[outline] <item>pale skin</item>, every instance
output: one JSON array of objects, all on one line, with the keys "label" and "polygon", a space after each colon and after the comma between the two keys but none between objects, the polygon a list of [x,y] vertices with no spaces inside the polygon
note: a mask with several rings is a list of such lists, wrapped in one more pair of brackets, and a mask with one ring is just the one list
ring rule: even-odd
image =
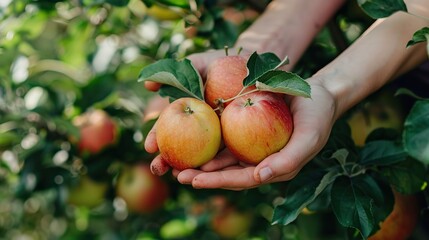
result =
[{"label": "pale skin", "polygon": [[[280,151],[269,156],[256,166],[252,166],[240,164],[227,150],[222,151],[211,161],[198,169],[189,169],[182,171],[172,170],[180,183],[190,184],[195,188],[221,188],[233,190],[239,190],[253,188],[268,183],[291,180],[323,147],[327,141],[334,122],[345,112],[367,96],[380,88],[395,77],[410,70],[427,59],[426,44],[418,44],[409,48],[405,47],[415,31],[429,25],[429,4],[429,0],[406,1],[409,12],[423,17],[418,17],[405,13],[396,13],[387,18],[379,20],[369,29],[351,46],[333,61],[307,80],[312,88],[311,99],[299,97],[287,97],[294,120],[294,131],[288,144]],[[200,72],[205,72],[205,67],[209,62],[219,56],[220,52],[192,55],[190,60],[200,62],[197,66]],[[161,175],[168,171],[169,167],[157,156],[152,163],[152,169],[155,174]],[[155,139],[156,126],[147,138],[145,144],[146,150],[153,153],[158,150]],[[303,52],[288,50],[299,57]],[[260,47],[260,50],[273,51],[270,47]],[[291,4],[296,1],[285,1],[280,2]],[[281,55],[282,49],[274,52]],[[282,45],[283,41],[279,40],[278,45]],[[241,40],[245,42],[245,34]],[[331,7],[332,12],[337,8]],[[313,16],[307,13],[306,16]]]}]

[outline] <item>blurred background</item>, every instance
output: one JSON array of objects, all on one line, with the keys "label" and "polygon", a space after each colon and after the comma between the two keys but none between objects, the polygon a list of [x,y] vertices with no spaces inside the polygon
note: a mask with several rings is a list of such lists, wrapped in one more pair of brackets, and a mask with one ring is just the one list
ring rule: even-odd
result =
[{"label": "blurred background", "polygon": [[[285,184],[272,184],[248,191],[236,192],[217,190],[197,190],[178,184],[170,174],[160,177],[151,176],[148,165],[154,156],[144,151],[143,142],[154,121],[148,113],[155,93],[148,92],[137,80],[140,70],[147,65],[163,58],[182,58],[191,53],[233,45],[238,35],[258,17],[270,1],[239,1],[217,0],[201,1],[164,0],[0,0],[0,239],[235,239],[343,239],[344,232],[331,213],[313,213],[305,210],[295,222],[287,226],[271,225],[273,206],[283,200]],[[348,2],[316,38],[294,71],[307,78],[332,59],[357,38],[374,21],[363,13],[353,0]]]}]

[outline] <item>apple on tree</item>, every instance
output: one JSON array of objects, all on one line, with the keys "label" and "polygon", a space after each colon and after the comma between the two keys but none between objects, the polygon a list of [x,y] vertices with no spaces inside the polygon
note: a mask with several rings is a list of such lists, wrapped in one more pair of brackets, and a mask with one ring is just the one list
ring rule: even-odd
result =
[{"label": "apple on tree", "polygon": [[132,166],[125,166],[122,170],[117,180],[116,187],[116,195],[125,201],[128,209],[132,212],[144,214],[151,213],[161,208],[168,198],[169,194],[168,185],[158,176],[152,174],[148,164],[140,164]]},{"label": "apple on tree", "polygon": [[210,224],[213,231],[223,238],[230,239],[235,239],[248,233],[251,227],[253,220],[252,214],[250,212],[240,211],[236,209],[236,208],[232,206],[228,206],[214,213],[211,220]]},{"label": "apple on tree", "polygon": [[394,195],[394,207],[392,211],[382,223],[380,223],[380,229],[373,235],[368,240],[389,240],[393,239],[398,240],[403,240],[408,239],[411,235],[417,223],[418,218],[420,210],[419,202],[416,195],[404,195],[396,191],[393,191]]},{"label": "apple on tree", "polygon": [[73,124],[79,128],[80,132],[80,137],[77,144],[80,151],[84,153],[87,152],[92,154],[96,154],[105,148],[116,143],[117,137],[118,128],[116,124],[112,118],[103,110],[98,109],[86,112],[82,115],[78,116],[73,120]]},{"label": "apple on tree", "polygon": [[100,182],[93,180],[87,175],[80,176],[79,182],[76,186],[72,186],[68,191],[67,202],[72,205],[85,207],[92,208],[97,206],[101,204],[105,200],[105,196],[108,189],[108,184],[105,182]]}]

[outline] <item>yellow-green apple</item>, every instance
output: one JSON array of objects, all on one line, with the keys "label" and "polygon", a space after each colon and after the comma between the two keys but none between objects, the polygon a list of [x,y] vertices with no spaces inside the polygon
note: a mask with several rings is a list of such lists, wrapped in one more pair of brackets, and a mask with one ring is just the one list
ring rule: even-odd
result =
[{"label": "yellow-green apple", "polygon": [[117,138],[118,128],[114,120],[104,111],[99,109],[86,112],[82,115],[78,116],[73,120],[73,124],[80,129],[80,137],[77,144],[81,152],[88,152],[94,154],[99,152],[106,147],[115,143]]},{"label": "yellow-green apple", "polygon": [[184,10],[180,8],[174,7],[162,6],[156,3],[146,9],[146,14],[160,21],[168,21],[181,19],[185,14]]},{"label": "yellow-green apple", "polygon": [[212,108],[203,101],[193,98],[179,98],[173,102],[166,108],[162,112],[156,124],[156,138],[162,159],[174,168],[180,170],[199,167],[210,160],[215,156],[219,149],[221,141],[221,130],[219,118]]},{"label": "yellow-green apple", "polygon": [[248,233],[252,224],[253,218],[250,212],[239,211],[230,205],[229,207],[223,209],[219,211],[214,213],[211,220],[211,227],[215,233],[217,233],[220,237],[228,239],[235,239]]},{"label": "yellow-green apple", "polygon": [[418,218],[420,210],[418,199],[416,195],[404,195],[394,191],[394,207],[392,211],[384,221],[380,225],[380,229],[373,235],[368,240],[403,240],[408,239],[411,235],[417,223]]},{"label": "yellow-green apple", "polygon": [[242,161],[249,164],[257,164],[268,156],[282,149],[288,142],[293,130],[293,120],[288,106],[280,94],[265,92],[255,92],[243,96],[232,101],[224,110],[221,116],[222,135],[225,144],[232,154]]},{"label": "yellow-green apple", "polygon": [[169,188],[165,181],[158,176],[152,174],[148,164],[137,164],[139,165],[128,166],[124,166],[117,180],[116,187],[116,195],[121,198],[126,202],[129,211],[142,214],[151,213],[162,207],[169,196]]},{"label": "yellow-green apple", "polygon": [[72,205],[85,207],[92,208],[97,206],[101,204],[105,199],[105,195],[108,189],[108,184],[105,182],[100,182],[93,180],[87,175],[81,176],[77,185],[70,187],[68,193],[67,202]]},{"label": "yellow-green apple", "polygon": [[[247,59],[239,55],[233,56],[225,56],[215,60],[214,62],[210,64],[207,70],[206,80],[205,85],[205,100],[211,107],[216,108],[219,104],[219,99],[226,100],[236,96],[243,88],[243,79],[247,76],[248,72],[247,65]],[[254,89],[256,87],[252,86],[247,88],[246,90]],[[226,102],[225,106],[228,104]]]},{"label": "yellow-green apple", "polygon": [[352,138],[357,146],[363,146],[368,135],[374,130],[378,128],[391,128],[400,131],[402,130],[404,121],[404,116],[399,99],[395,98],[391,91],[384,91],[379,93],[379,95],[375,96],[373,100],[365,104],[364,107],[353,112],[348,120],[351,130]]}]

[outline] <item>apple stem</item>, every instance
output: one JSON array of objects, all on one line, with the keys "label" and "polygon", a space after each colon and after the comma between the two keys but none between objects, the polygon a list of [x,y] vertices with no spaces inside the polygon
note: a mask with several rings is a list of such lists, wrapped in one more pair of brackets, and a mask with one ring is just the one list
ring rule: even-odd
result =
[{"label": "apple stem", "polygon": [[228,52],[229,49],[227,45],[224,46],[225,54],[227,57],[229,54],[229,50]]},{"label": "apple stem", "polygon": [[242,53],[243,47],[239,47],[237,51],[237,55],[240,55],[241,51]]},{"label": "apple stem", "polygon": [[257,89],[257,88],[250,91],[246,92],[243,93],[243,91],[246,87],[242,89],[237,95],[233,97],[222,101],[224,103],[232,101],[235,99],[246,95],[252,93],[259,91],[261,90]]},{"label": "apple stem", "polygon": [[186,114],[192,114],[195,112],[188,106],[186,106],[186,108],[184,110]]},{"label": "apple stem", "polygon": [[252,106],[253,104],[253,103],[250,98],[247,98],[246,102],[244,106],[245,107]]}]

